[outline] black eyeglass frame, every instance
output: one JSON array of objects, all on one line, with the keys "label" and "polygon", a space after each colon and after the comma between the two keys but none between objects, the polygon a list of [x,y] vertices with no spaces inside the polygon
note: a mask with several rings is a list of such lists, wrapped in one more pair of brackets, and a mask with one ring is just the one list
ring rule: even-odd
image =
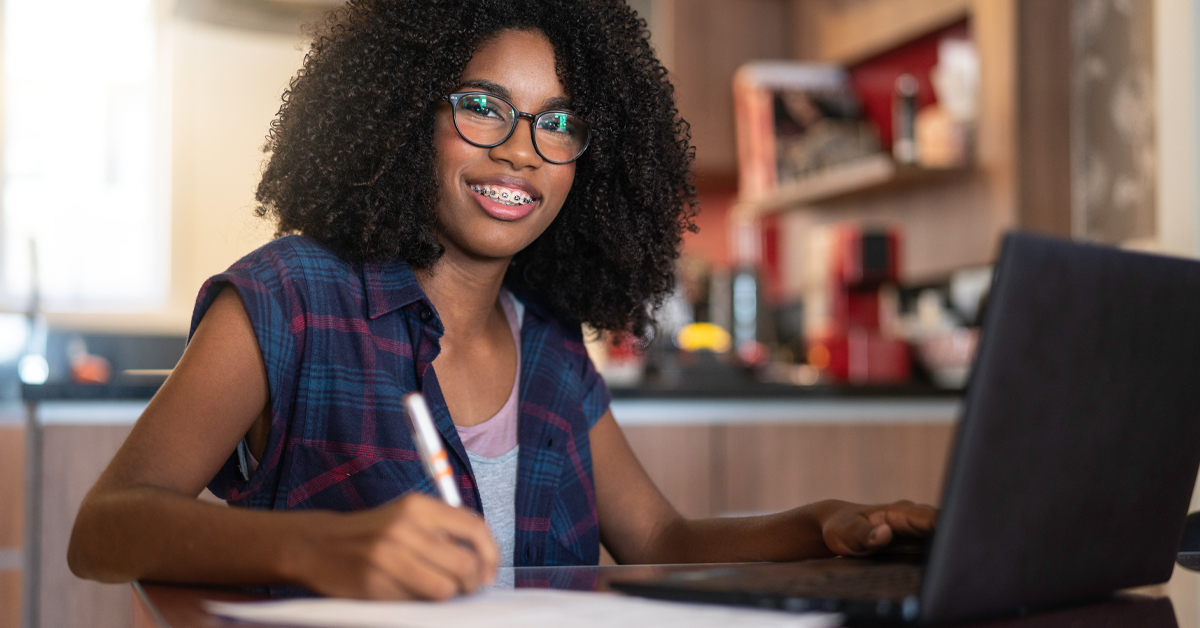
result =
[{"label": "black eyeglass frame", "polygon": [[[538,155],[547,162],[560,165],[574,162],[582,156],[590,145],[591,133],[591,128],[579,115],[572,111],[560,109],[552,109],[533,114],[521,111],[506,99],[488,92],[478,91],[451,93],[444,98],[452,105],[452,118],[456,131],[464,141],[481,148],[493,148],[502,144],[509,140],[515,132],[519,120],[523,118],[530,120],[530,128],[531,142]],[[497,99],[509,106],[515,114],[510,130],[501,141],[490,144],[478,143],[468,138],[459,128],[456,115],[458,103],[462,98],[476,95]],[[536,139],[536,126],[538,119],[549,114],[566,114],[574,117],[582,123],[587,133],[584,143],[576,156],[569,160],[563,161],[558,161],[548,158],[541,152]]]}]

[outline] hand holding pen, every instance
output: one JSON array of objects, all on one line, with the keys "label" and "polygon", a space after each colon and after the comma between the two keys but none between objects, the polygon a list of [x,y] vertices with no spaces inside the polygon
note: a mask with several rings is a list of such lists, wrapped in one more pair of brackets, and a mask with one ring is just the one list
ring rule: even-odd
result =
[{"label": "hand holding pen", "polygon": [[[380,507],[348,514],[313,512],[323,523],[312,527],[312,539],[306,551],[293,558],[297,582],[323,595],[342,597],[380,599],[447,599],[463,593],[470,593],[493,583],[499,559],[499,551],[490,532],[482,519],[463,507],[446,455],[423,398],[415,394],[404,399],[412,423],[414,438],[427,470],[441,494],[441,500],[414,491]],[[423,415],[427,427],[421,426]]]}]

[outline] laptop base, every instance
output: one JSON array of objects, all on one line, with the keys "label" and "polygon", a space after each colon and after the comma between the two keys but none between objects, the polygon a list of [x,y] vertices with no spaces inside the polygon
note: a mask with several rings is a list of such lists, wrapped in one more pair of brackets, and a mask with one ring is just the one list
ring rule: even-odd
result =
[{"label": "laptop base", "polygon": [[797,612],[840,612],[853,622],[888,623],[911,622],[917,618],[919,609],[918,596],[923,567],[918,562],[848,558],[833,558],[786,563],[741,564],[734,566],[677,573],[646,581],[612,582],[612,588],[625,593],[659,599],[757,607]]}]

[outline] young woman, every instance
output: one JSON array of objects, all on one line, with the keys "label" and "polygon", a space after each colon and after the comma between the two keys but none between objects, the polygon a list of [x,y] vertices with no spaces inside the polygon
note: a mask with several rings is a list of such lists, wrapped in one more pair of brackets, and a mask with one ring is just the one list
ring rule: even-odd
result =
[{"label": "young woman", "polygon": [[[608,409],[610,396],[583,349],[580,325],[645,334],[652,309],[671,288],[678,245],[694,211],[687,128],[672,105],[672,88],[649,46],[644,24],[620,0],[353,0],[329,20],[288,91],[269,139],[270,158],[258,191],[262,214],[275,217],[281,236],[207,282],[199,293],[188,350],[80,508],[68,558],[77,575],[109,582],[144,578],[202,583],[295,584],[329,596],[446,598],[491,583],[498,565],[596,564],[601,542],[620,563],[786,560],[873,551],[899,535],[926,535],[934,524],[935,510],[906,502],[874,507],[827,501],[764,517],[687,520],[680,517],[648,480]],[[457,510],[438,501],[414,451],[399,399],[413,389],[427,396],[467,506]],[[235,508],[196,500],[206,485]]]}]

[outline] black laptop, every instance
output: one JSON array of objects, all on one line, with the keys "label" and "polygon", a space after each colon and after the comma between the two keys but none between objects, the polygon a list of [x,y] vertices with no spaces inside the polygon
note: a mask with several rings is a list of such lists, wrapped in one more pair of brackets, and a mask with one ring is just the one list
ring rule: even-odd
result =
[{"label": "black laptop", "polygon": [[1117,590],[1169,580],[1200,461],[1200,263],[1021,234],[1006,236],[992,285],[979,348],[948,468],[937,530],[921,555],[911,562],[877,559],[826,559],[793,563],[740,565],[681,572],[651,580],[612,583],[617,590],[648,597],[845,613],[850,621],[938,622],[1011,613],[1107,597]]}]

